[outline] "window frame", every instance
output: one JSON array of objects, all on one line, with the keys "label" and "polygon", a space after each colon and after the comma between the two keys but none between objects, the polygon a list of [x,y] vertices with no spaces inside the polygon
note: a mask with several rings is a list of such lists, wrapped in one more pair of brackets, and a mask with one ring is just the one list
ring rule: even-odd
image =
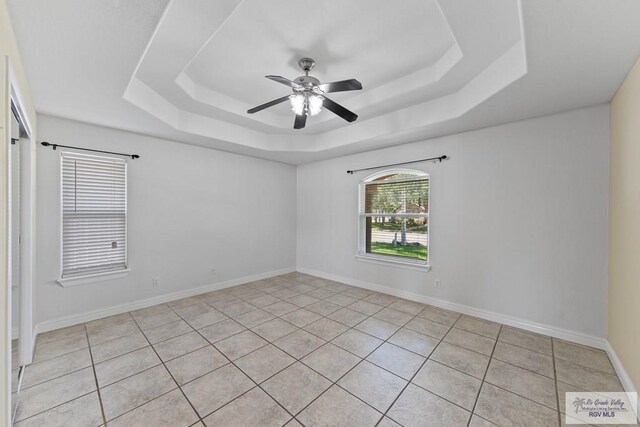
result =
[{"label": "window frame", "polygon": [[[431,209],[431,176],[428,172],[413,169],[401,168],[393,168],[377,172],[362,179],[359,184],[358,197],[358,244],[356,258],[361,261],[382,264],[390,266],[421,271],[424,272],[429,271],[431,267],[430,235],[431,219],[430,215]],[[366,188],[368,184],[375,183],[378,178],[396,174],[411,174],[416,176],[411,178],[401,178],[384,182],[406,182],[421,179],[427,179],[429,183],[429,190],[427,194],[427,202],[428,210],[426,214],[418,215],[414,214],[405,216],[423,216],[427,218],[427,258],[425,261],[419,260],[413,260],[408,257],[367,253],[366,250],[366,220],[367,216],[364,205]]]},{"label": "window frame", "polygon": [[[59,209],[59,230],[60,234],[59,257],[59,279],[56,280],[62,287],[69,287],[122,278],[126,277],[131,270],[129,263],[129,244],[128,225],[129,221],[128,202],[128,161],[119,157],[87,154],[68,150],[60,151],[59,170],[59,181],[60,189],[59,200],[60,204]],[[125,243],[124,268],[116,268],[109,270],[91,273],[63,276],[64,263],[63,259],[64,255],[64,197],[63,164],[65,155],[72,156],[85,157],[89,159],[114,160],[124,163],[125,174],[124,199],[125,203],[124,226],[125,235],[124,239]]]}]

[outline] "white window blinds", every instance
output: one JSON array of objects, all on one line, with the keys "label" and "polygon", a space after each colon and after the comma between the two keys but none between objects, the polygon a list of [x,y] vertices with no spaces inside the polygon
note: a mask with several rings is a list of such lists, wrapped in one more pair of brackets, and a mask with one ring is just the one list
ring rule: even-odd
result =
[{"label": "white window blinds", "polygon": [[92,274],[127,269],[127,204],[126,200],[127,174],[127,164],[123,159],[62,152],[62,278],[67,277]]},{"label": "white window blinds", "polygon": [[364,198],[364,204],[365,214],[369,215],[384,214],[392,216],[415,215],[423,215],[428,218],[428,202],[429,178],[404,178],[402,179],[376,182],[378,181],[369,182],[365,184]]},{"label": "white window blinds", "polygon": [[423,265],[428,262],[429,246],[429,177],[424,173],[403,171],[395,173],[391,171],[384,171],[361,183],[360,194],[360,232],[359,255],[371,254],[377,258],[401,260]]}]

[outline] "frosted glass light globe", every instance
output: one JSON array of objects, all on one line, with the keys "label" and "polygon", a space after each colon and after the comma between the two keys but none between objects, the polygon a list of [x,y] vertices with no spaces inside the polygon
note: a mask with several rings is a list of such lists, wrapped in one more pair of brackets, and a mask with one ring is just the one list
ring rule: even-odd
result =
[{"label": "frosted glass light globe", "polygon": [[300,115],[304,114],[305,100],[305,99],[304,95],[300,94],[295,94],[297,95],[291,95],[290,97],[290,101],[292,109],[295,113],[295,114]]},{"label": "frosted glass light globe", "polygon": [[320,113],[322,108],[323,100],[320,96],[314,95],[313,95],[308,98],[309,106],[308,110],[311,115],[311,116],[315,116],[316,114]]}]

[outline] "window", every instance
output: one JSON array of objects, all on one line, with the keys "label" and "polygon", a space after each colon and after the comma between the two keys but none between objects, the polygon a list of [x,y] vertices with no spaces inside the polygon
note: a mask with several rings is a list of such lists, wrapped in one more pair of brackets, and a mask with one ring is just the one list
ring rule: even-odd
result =
[{"label": "window", "polygon": [[127,205],[126,201],[127,173],[127,163],[122,159],[63,152],[61,157],[62,187],[62,279],[127,270]]},{"label": "window", "polygon": [[428,232],[429,216],[429,177],[427,173],[411,170],[393,170],[379,173],[364,180],[360,186],[360,234],[359,257],[427,266],[429,258],[429,236]]}]

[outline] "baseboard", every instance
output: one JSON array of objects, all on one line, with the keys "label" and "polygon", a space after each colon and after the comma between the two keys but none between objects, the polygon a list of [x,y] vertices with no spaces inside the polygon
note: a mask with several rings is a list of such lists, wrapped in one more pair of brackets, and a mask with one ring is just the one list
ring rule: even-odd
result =
[{"label": "baseboard", "polygon": [[457,312],[533,332],[605,350],[607,346],[606,339],[574,331],[543,324],[495,312],[447,301],[389,287],[307,268],[298,266],[298,272],[315,276],[391,295]]},{"label": "baseboard", "polygon": [[[617,354],[609,342],[608,340],[606,343],[606,351],[613,366],[621,382],[623,387],[626,392],[638,392],[633,382],[623,366],[622,362],[619,358]],[[639,415],[640,417],[640,410]]]},{"label": "baseboard", "polygon": [[295,268],[291,267],[267,272],[204,286],[171,293],[150,298],[83,313],[63,317],[38,323],[35,328],[34,337],[34,344],[37,334],[80,324],[94,320],[148,307],[159,304],[161,304],[188,297],[264,279],[288,273],[295,272]]},{"label": "baseboard", "polygon": [[[606,351],[617,375],[625,391],[629,393],[637,393],[638,391],[623,365],[622,362],[608,340],[606,342]],[[640,422],[640,407],[636,414],[639,422]]]}]

